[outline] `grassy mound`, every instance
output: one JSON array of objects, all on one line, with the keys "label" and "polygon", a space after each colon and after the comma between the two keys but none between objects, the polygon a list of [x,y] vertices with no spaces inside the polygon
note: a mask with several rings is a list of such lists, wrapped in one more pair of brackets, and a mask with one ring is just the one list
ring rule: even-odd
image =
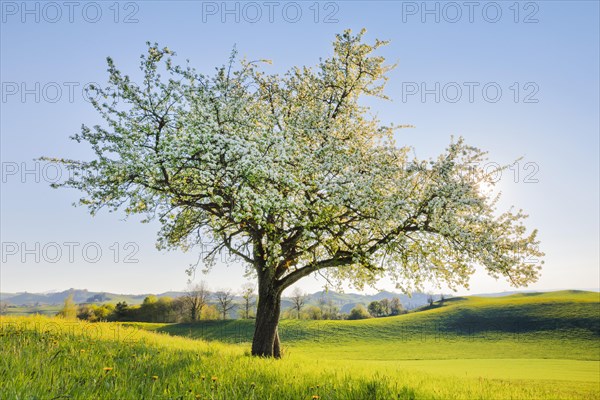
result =
[{"label": "grassy mound", "polygon": [[358,321],[282,321],[282,335],[287,352],[283,360],[256,359],[248,355],[248,343],[236,344],[197,339],[203,336],[213,339],[231,340],[231,331],[237,329],[240,340],[247,340],[244,329],[252,325],[244,321],[190,325],[96,323],[92,324],[45,317],[2,317],[0,332],[0,399],[238,399],[483,399],[600,399],[598,324],[600,320],[598,294],[557,292],[537,295],[518,295],[501,298],[465,298],[446,301],[444,305],[397,317]]},{"label": "grassy mound", "polygon": [[[324,343],[388,342],[393,341],[432,340],[436,341],[451,340],[482,340],[511,339],[523,341],[537,340],[541,338],[595,340],[600,337],[600,293],[579,291],[563,291],[546,293],[520,294],[497,298],[477,297],[458,297],[400,316],[365,320],[345,321],[304,321],[282,320],[280,324],[280,335],[285,343],[293,345],[306,341]],[[194,324],[130,324],[147,329],[181,336],[229,342],[250,342],[254,329],[253,320],[232,320],[228,321],[204,321]]]}]

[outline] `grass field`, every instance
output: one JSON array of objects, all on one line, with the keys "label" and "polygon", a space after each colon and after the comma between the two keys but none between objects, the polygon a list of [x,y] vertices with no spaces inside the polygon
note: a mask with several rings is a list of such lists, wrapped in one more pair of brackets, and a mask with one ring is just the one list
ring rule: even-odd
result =
[{"label": "grass field", "polygon": [[437,307],[396,317],[356,321],[282,321],[280,329],[285,351],[283,360],[256,359],[248,355],[252,321],[231,321],[196,324],[128,324],[106,323],[89,324],[42,317],[2,317],[0,360],[0,398],[5,399],[137,399],[146,398],[169,399],[541,399],[600,399],[600,301],[598,292],[555,292],[535,295],[517,295],[500,298],[457,298]]},{"label": "grass field", "polygon": [[24,306],[10,307],[6,309],[6,315],[11,316],[24,316],[40,314],[41,315],[53,316],[62,309],[62,305],[42,305],[38,306]]}]

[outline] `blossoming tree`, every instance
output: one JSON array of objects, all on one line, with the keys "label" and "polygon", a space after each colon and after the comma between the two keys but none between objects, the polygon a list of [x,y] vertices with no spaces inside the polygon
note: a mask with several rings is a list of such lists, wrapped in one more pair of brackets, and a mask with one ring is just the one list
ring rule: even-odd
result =
[{"label": "blossoming tree", "polygon": [[59,159],[72,171],[69,180],[56,186],[73,187],[85,193],[80,202],[94,214],[103,208],[141,214],[159,221],[158,248],[190,248],[209,237],[215,246],[203,256],[203,261],[212,266],[218,253],[227,252],[240,258],[254,271],[258,282],[258,305],[252,351],[254,355],[280,357],[278,326],[281,292],[304,277],[318,272],[331,281],[344,281],[360,288],[388,275],[405,291],[421,288],[425,281],[443,282],[453,288],[466,285],[476,267],[485,268],[493,277],[506,277],[515,287],[536,281],[541,264],[527,261],[540,255],[535,231],[528,232],[522,222],[526,216],[520,211],[497,212],[497,198],[487,188],[494,184],[494,176],[481,169],[486,153],[455,139],[438,159],[423,161],[412,158],[409,148],[396,145],[393,136],[396,126],[383,126],[359,101],[364,95],[384,98],[383,89],[389,67],[374,51],[386,42],[364,43],[363,34],[346,31],[335,38],[332,56],[313,68],[293,68],[283,75],[269,75],[260,70],[261,61],[236,63],[234,57],[212,75],[201,74],[189,66],[176,66],[169,49],[151,45],[141,59],[142,84],[135,85],[132,78],[121,73],[108,58],[109,83],[118,90],[94,88],[98,95],[92,103],[107,123],[102,126],[84,127],[73,139],[90,144],[95,155],[91,161]]}]

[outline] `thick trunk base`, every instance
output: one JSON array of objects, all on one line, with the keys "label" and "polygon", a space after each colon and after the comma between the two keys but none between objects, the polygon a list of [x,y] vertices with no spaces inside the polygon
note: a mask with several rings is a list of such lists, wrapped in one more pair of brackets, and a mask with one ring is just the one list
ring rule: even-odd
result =
[{"label": "thick trunk base", "polygon": [[252,346],[252,355],[256,356],[281,358],[281,350],[280,341],[278,333],[278,324],[280,312],[280,293],[273,290],[268,290],[268,288],[260,288],[260,281],[259,284],[259,296],[254,335]]}]

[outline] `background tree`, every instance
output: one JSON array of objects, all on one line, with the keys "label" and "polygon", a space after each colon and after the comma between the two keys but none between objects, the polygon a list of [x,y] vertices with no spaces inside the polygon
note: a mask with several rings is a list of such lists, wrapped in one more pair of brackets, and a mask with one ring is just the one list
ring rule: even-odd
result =
[{"label": "background tree", "polygon": [[78,308],[73,299],[73,294],[71,294],[66,297],[62,308],[57,314],[57,315],[66,319],[73,319],[77,318],[77,314]]},{"label": "background tree", "polygon": [[243,285],[241,294],[243,301],[243,308],[242,312],[245,319],[249,319],[252,313],[255,303],[255,285],[252,283],[247,283]]},{"label": "background tree", "polygon": [[92,304],[86,304],[78,306],[77,314],[77,318],[86,320],[91,322],[106,321],[111,317],[114,313],[115,306],[111,304],[104,304],[100,305]]},{"label": "background tree", "polygon": [[197,321],[200,318],[203,307],[205,307],[208,301],[208,298],[210,293],[205,282],[201,281],[200,283],[196,284],[192,284],[190,283],[185,291],[185,293],[182,297],[182,300],[188,313],[190,320],[193,322]]},{"label": "background tree", "polygon": [[386,298],[379,300],[379,302],[381,307],[382,313],[383,316],[387,316],[390,315],[390,300]]},{"label": "background tree", "polygon": [[434,298],[432,294],[430,293],[428,293],[427,298],[427,302],[430,308],[431,307],[432,307],[434,302]]},{"label": "background tree", "polygon": [[226,289],[228,290],[223,290],[215,292],[215,296],[217,300],[217,306],[222,316],[223,320],[227,319],[227,314],[234,306],[234,297],[230,289]]},{"label": "background tree", "polygon": [[176,318],[176,315],[174,311],[174,300],[170,297],[166,296],[164,297],[160,297],[157,302],[155,306],[155,315],[156,322],[160,322],[164,323],[171,322],[175,322]]},{"label": "background tree", "polygon": [[126,319],[128,315],[129,309],[128,304],[124,301],[122,302],[118,302],[115,307],[114,314],[116,320],[118,321],[122,321]]},{"label": "background tree", "polygon": [[314,305],[309,305],[311,306],[306,307],[304,313],[308,319],[315,320],[321,320],[323,317],[323,313],[322,309],[318,306]]},{"label": "background tree", "polygon": [[216,305],[212,305],[208,304],[210,305],[205,306],[202,310],[200,317],[201,320],[216,320],[220,319],[221,315],[220,311],[214,306]]},{"label": "background tree", "polygon": [[404,313],[404,308],[399,298],[398,297],[394,297],[390,302],[390,315],[394,316],[397,315]]},{"label": "background tree", "polygon": [[182,296],[180,296],[173,299],[171,303],[171,308],[172,322],[184,322],[189,319],[189,315],[187,305]]},{"label": "background tree", "polygon": [[370,314],[374,317],[380,317],[384,315],[384,312],[381,303],[378,301],[372,301],[368,306],[368,310]]},{"label": "background tree", "polygon": [[371,317],[371,316],[365,307],[361,304],[357,304],[351,311],[349,315],[348,314],[348,319],[351,320],[366,319]]},{"label": "background tree", "polygon": [[365,95],[386,99],[382,89],[390,69],[383,58],[373,53],[386,42],[365,43],[362,30],[357,36],[348,31],[336,36],[332,54],[313,68],[293,68],[283,75],[267,75],[259,69],[260,62],[235,62],[235,55],[211,77],[172,63],[173,51],[150,44],[140,63],[144,85],[136,85],[108,59],[109,89],[91,87],[96,93],[91,102],[107,123],[83,128],[73,139],[90,144],[94,155],[91,161],[45,159],[66,163],[70,178],[60,185],[84,192],[80,202],[94,214],[105,208],[143,214],[162,223],[158,238],[158,247],[189,249],[209,237],[215,245],[201,260],[210,268],[222,250],[243,260],[254,270],[258,283],[258,301],[252,355],[280,357],[278,327],[282,291],[317,271],[331,281],[346,282],[359,289],[387,275],[406,293],[419,289],[428,281],[444,283],[451,288],[466,286],[476,267],[484,268],[494,277],[504,276],[516,287],[536,281],[540,266],[527,260],[541,258],[535,231],[528,232],[522,222],[526,216],[522,211],[497,212],[497,197],[492,190],[497,171],[485,171],[486,153],[455,139],[437,159],[419,161],[410,147],[397,145],[393,136],[398,126],[381,124],[364,104]]},{"label": "background tree", "polygon": [[158,298],[154,295],[150,295],[145,297],[143,301],[138,310],[137,317],[136,319],[140,321],[157,322],[157,317],[156,313]]},{"label": "background tree", "polygon": [[325,292],[322,292],[317,301],[317,304],[319,308],[323,311],[325,310],[327,304],[327,300],[325,297]]},{"label": "background tree", "polygon": [[76,315],[78,319],[86,320],[91,322],[95,321],[94,313],[93,312],[93,308],[98,307],[95,305],[83,304],[78,307],[77,311],[77,315]]},{"label": "background tree", "polygon": [[302,308],[305,304],[306,300],[306,296],[299,287],[294,288],[294,289],[290,298],[292,305],[293,308],[296,312],[297,319],[300,319],[300,313]]},{"label": "background tree", "polygon": [[338,319],[340,318],[338,306],[335,304],[334,300],[330,298],[331,299],[328,299],[324,309],[323,319],[329,319],[333,320]]}]

